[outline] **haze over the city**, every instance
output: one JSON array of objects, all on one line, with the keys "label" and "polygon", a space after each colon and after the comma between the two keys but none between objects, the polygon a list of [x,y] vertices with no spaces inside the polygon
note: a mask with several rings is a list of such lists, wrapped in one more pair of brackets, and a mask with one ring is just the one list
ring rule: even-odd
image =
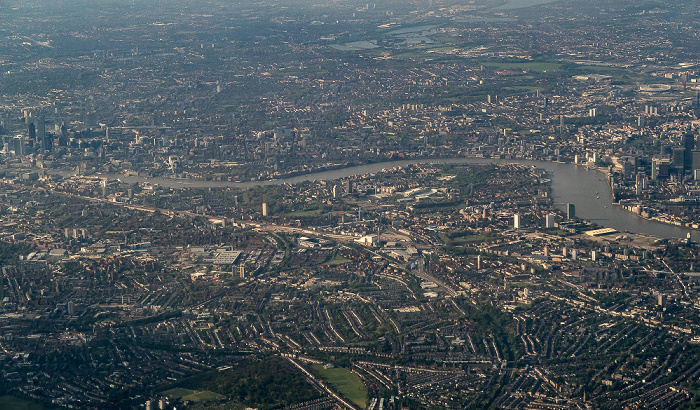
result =
[{"label": "haze over the city", "polygon": [[159,409],[695,409],[700,401],[700,247],[700,148],[697,143],[700,108],[700,27],[696,3],[676,1],[558,1],[546,0],[404,1],[50,1],[0,1],[0,408]]}]

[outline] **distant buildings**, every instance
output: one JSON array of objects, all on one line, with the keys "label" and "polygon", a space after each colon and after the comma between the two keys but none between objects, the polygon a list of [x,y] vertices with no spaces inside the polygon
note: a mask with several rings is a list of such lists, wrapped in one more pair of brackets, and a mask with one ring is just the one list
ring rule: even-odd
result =
[{"label": "distant buildings", "polygon": [[380,236],[372,234],[374,235],[367,235],[357,239],[355,239],[355,242],[359,243],[364,245],[375,246],[378,244],[379,237]]},{"label": "distant buildings", "polygon": [[693,153],[695,146],[695,139],[694,135],[691,131],[684,134],[682,141],[684,152],[684,165],[683,169],[686,173],[692,171]]},{"label": "distant buildings", "polygon": [[546,215],[545,222],[545,226],[547,229],[551,229],[555,227],[555,214],[551,213],[550,213]]},{"label": "distant buildings", "polygon": [[657,305],[661,307],[665,307],[667,304],[667,298],[668,298],[666,294],[659,293],[657,297]]}]

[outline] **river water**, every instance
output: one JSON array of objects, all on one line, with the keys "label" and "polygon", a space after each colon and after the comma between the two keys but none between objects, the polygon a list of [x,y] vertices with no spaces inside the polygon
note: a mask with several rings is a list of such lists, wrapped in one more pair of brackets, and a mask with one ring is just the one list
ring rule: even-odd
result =
[{"label": "river water", "polygon": [[332,180],[352,176],[378,172],[383,169],[419,163],[456,164],[514,163],[532,166],[546,170],[551,180],[552,197],[558,209],[564,210],[566,203],[573,203],[576,208],[576,215],[580,218],[592,221],[601,226],[612,228],[622,232],[626,231],[664,238],[684,238],[690,232],[694,241],[700,239],[699,231],[648,220],[623,210],[612,204],[612,192],[603,173],[586,167],[569,164],[527,160],[470,158],[453,158],[449,159],[420,160],[414,159],[370,164],[303,175],[280,180],[242,182],[202,181],[124,176],[114,174],[105,176],[112,178],[118,178],[125,183],[147,182],[171,188],[227,188],[243,188],[260,185],[275,185],[320,180]]},{"label": "river water", "polygon": [[529,7],[550,3],[558,1],[559,0],[511,0],[504,4],[494,8],[494,10],[511,10]]}]

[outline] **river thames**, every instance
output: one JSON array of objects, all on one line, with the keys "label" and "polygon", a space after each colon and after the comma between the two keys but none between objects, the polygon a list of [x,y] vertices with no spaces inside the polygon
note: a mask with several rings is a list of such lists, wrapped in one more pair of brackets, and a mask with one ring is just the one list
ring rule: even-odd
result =
[{"label": "river thames", "polygon": [[596,170],[577,165],[552,162],[515,159],[459,158],[450,159],[415,159],[375,163],[303,175],[279,180],[242,182],[210,181],[142,177],[138,176],[104,175],[127,183],[146,182],[172,188],[187,188],[218,187],[242,188],[260,185],[274,185],[319,180],[333,180],[353,176],[379,172],[384,169],[421,163],[456,164],[516,163],[535,167],[546,170],[551,181],[552,197],[557,208],[563,210],[566,203],[575,204],[577,216],[602,226],[612,228],[622,232],[626,231],[663,238],[684,238],[691,232],[693,241],[700,239],[700,231],[645,219],[622,209],[612,203],[612,192],[604,174]]}]

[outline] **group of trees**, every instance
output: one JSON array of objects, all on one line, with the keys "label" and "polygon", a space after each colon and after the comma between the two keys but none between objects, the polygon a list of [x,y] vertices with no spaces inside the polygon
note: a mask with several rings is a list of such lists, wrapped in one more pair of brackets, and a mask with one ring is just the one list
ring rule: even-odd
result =
[{"label": "group of trees", "polygon": [[182,383],[180,387],[199,390],[207,390],[224,395],[235,401],[250,407],[257,407],[263,409],[270,409],[310,400],[320,397],[320,394],[307,383],[300,373],[282,358],[274,356],[260,360],[256,360],[244,365],[222,372],[215,371],[197,376]]}]

